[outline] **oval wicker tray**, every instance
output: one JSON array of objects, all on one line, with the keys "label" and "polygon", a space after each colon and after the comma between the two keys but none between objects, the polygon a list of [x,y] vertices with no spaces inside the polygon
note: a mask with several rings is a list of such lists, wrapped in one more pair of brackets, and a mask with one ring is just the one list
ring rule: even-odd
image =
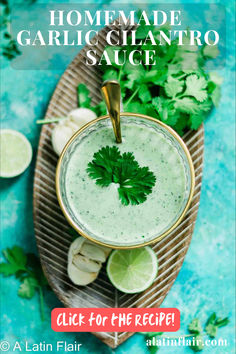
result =
[{"label": "oval wicker tray", "polygon": [[[58,297],[66,307],[159,307],[173,284],[181,267],[190,243],[198,211],[201,187],[204,141],[204,131],[202,126],[195,132],[190,131],[185,134],[184,140],[188,147],[193,160],[196,178],[196,184],[192,203],[184,219],[174,232],[170,234],[153,246],[159,260],[159,273],[153,285],[147,290],[140,294],[130,295],[121,293],[112,286],[106,275],[104,267],[96,281],[85,287],[81,287],[73,285],[67,275],[67,253],[72,237],[68,232],[69,226],[61,211],[56,197],[55,186],[55,173],[57,158],[51,146],[51,137],[52,125],[43,125],[40,137],[35,171],[34,186],[34,215],[35,233],[43,269],[50,285]],[[76,91],[77,85],[81,82],[85,83],[90,90],[92,97],[92,103],[96,104],[101,100],[100,91],[101,79],[99,72],[95,66],[88,67],[85,63],[84,53],[88,50],[90,46],[85,46],[68,67],[58,83],[47,109],[46,118],[64,116],[71,110],[77,106],[77,96]],[[133,334],[122,332],[120,333],[93,333],[109,346],[115,348]],[[102,53],[105,43],[104,36],[111,27],[106,27],[99,32],[99,43],[96,48],[98,57]]]}]

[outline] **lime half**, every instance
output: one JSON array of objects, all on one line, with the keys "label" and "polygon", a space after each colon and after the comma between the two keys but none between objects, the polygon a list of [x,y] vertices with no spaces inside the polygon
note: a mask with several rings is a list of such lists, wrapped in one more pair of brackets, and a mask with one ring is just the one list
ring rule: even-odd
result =
[{"label": "lime half", "polygon": [[23,172],[29,165],[31,161],[32,157],[32,148],[30,143],[24,135],[17,131],[9,129],[2,129],[0,132],[0,177],[13,177],[17,176]]},{"label": "lime half", "polygon": [[112,252],[109,258],[107,265],[107,273],[110,280],[113,285],[119,290],[125,293],[136,293],[141,292],[145,290],[152,285],[157,274],[158,268],[158,264],[157,257],[154,251],[149,247],[140,248],[128,250],[116,250]]}]

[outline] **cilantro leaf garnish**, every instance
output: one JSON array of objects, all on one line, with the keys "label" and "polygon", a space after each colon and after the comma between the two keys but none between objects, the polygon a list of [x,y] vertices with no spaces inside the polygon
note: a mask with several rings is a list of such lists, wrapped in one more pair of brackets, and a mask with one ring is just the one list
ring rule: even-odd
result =
[{"label": "cilantro leaf garnish", "polygon": [[36,292],[39,292],[40,302],[41,319],[44,320],[44,314],[43,291],[44,287],[48,284],[41,267],[38,257],[30,253],[26,254],[21,247],[17,246],[13,246],[12,248],[6,248],[2,253],[7,262],[0,263],[0,272],[3,276],[7,277],[13,275],[20,280],[20,286],[18,290],[18,296],[23,298],[30,299],[34,296]]},{"label": "cilantro leaf garnish", "polygon": [[136,205],[140,204],[146,201],[147,197],[152,191],[153,186],[155,185],[156,179],[155,175],[150,171],[148,167],[140,167],[133,154],[134,153],[126,152],[122,154],[116,146],[111,147],[107,146],[102,148],[94,154],[92,162],[89,162],[87,170],[88,173],[91,178],[96,180],[96,183],[102,187],[106,187],[113,183],[119,184],[118,190],[119,198],[124,206],[129,204]]},{"label": "cilantro leaf garnish", "polygon": [[107,146],[102,148],[97,152],[93,155],[93,160],[88,165],[87,171],[89,175],[92,179],[96,179],[96,184],[101,185],[99,186],[105,187],[109,186],[112,182],[116,183],[114,179],[114,171],[117,166],[117,162],[121,159],[121,155],[117,147],[111,147]]}]

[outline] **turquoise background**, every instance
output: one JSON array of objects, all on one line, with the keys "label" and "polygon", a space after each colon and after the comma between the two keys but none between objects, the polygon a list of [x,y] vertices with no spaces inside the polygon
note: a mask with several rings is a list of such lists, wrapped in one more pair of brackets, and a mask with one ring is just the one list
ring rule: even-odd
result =
[{"label": "turquoise background", "polygon": [[[220,106],[212,112],[205,125],[205,158],[201,200],[197,222],[193,238],[182,268],[173,286],[164,302],[162,307],[177,307],[181,313],[181,328],[178,334],[187,333],[187,325],[196,316],[203,322],[215,310],[219,316],[230,316],[230,325],[219,330],[218,338],[228,339],[228,347],[211,347],[203,349],[205,353],[234,353],[235,263],[234,245],[235,209],[235,184],[234,155],[235,137],[234,133],[235,123],[235,65],[234,1],[225,1],[227,21],[227,64],[219,73],[224,79]],[[17,297],[18,282],[14,277],[6,278],[1,277],[1,339],[14,343],[16,339],[21,342],[38,343],[42,341],[53,343],[59,340],[82,343],[81,353],[110,353],[115,352],[90,334],[56,333],[50,329],[50,313],[53,308],[61,306],[53,292],[47,291],[45,295],[46,309],[46,320],[43,324],[40,319],[38,297],[28,300]],[[35,124],[36,120],[43,117],[51,96],[63,71],[14,70],[4,59],[2,71],[2,91],[1,128],[13,128],[22,132],[27,136],[33,147],[35,160],[40,131],[40,127]],[[32,213],[32,200],[34,160],[26,172],[17,178],[0,181],[1,187],[1,249],[17,244],[23,246],[26,251],[36,251]],[[149,353],[142,334],[136,334],[114,351],[119,354],[134,352],[138,354]],[[189,348],[161,347],[160,353],[191,353]]]}]

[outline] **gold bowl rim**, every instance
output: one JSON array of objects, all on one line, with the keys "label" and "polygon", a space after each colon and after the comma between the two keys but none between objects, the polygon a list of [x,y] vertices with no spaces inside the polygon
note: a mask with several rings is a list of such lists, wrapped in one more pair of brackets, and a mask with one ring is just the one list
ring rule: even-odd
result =
[{"label": "gold bowl rim", "polygon": [[178,142],[181,146],[185,153],[187,158],[190,170],[190,176],[191,180],[189,197],[185,206],[182,212],[179,217],[171,227],[163,233],[155,238],[146,242],[137,245],[121,246],[113,245],[105,243],[95,239],[81,230],[79,226],[75,223],[64,205],[60,191],[59,183],[60,173],[61,166],[63,158],[67,150],[70,145],[77,137],[80,134],[88,127],[96,123],[101,120],[110,119],[109,115],[105,115],[98,117],[81,127],[70,139],[65,146],[60,156],[57,164],[55,180],[56,186],[56,192],[58,201],[61,209],[65,217],[69,223],[78,233],[80,235],[97,244],[103,246],[114,249],[132,249],[146,246],[157,242],[163,239],[167,235],[173,231],[180,223],[183,219],[190,205],[194,193],[195,181],[195,176],[193,163],[188,149],[186,145],[180,136],[170,127],[161,121],[157,119],[143,114],[127,112],[123,112],[119,114],[122,116],[136,117],[143,118],[156,123],[166,129]]}]

